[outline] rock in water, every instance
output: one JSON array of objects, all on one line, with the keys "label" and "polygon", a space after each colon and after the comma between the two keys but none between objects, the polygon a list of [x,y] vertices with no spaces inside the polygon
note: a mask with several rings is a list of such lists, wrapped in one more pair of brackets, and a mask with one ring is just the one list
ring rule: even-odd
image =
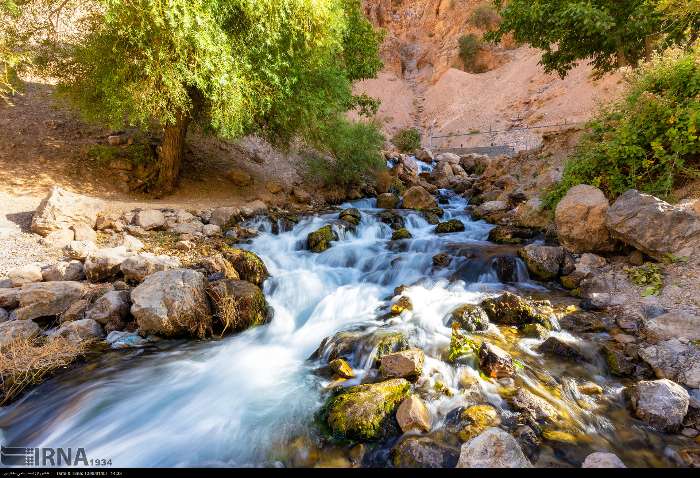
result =
[{"label": "rock in water", "polygon": [[422,437],[408,436],[401,441],[391,452],[392,460],[393,465],[398,468],[453,468],[456,464],[458,460],[458,451],[450,447],[439,443],[428,437]]},{"label": "rock in water", "polygon": [[395,194],[391,193],[384,193],[377,196],[377,208],[386,209],[393,209],[397,207],[399,199]]},{"label": "rock in water", "polygon": [[537,347],[538,352],[545,353],[580,362],[585,361],[585,358],[581,352],[574,346],[555,337],[550,337]]},{"label": "rock in water", "polygon": [[479,365],[482,371],[489,377],[496,378],[508,377],[515,374],[515,368],[511,356],[501,348],[483,341],[478,353],[479,361]]},{"label": "rock in water", "polygon": [[421,375],[425,356],[423,351],[419,349],[408,349],[410,350],[401,351],[384,355],[381,359],[380,370],[380,374],[385,378],[399,378],[416,379]]},{"label": "rock in water", "polygon": [[644,347],[639,350],[639,356],[652,367],[657,377],[662,378],[668,378],[692,388],[700,388],[700,347],[685,339],[672,338],[655,345]]},{"label": "rock in water", "polygon": [[151,333],[167,337],[187,336],[200,337],[206,336],[212,330],[212,320],[205,289],[205,278],[201,273],[186,269],[175,269],[166,271],[157,272],[149,276],[131,292],[131,313],[135,317],[142,335]]},{"label": "rock in water", "polygon": [[350,379],[355,377],[355,375],[352,368],[346,360],[341,358],[337,358],[329,362],[329,367],[335,376],[346,379]]},{"label": "rock in water", "polygon": [[408,230],[404,228],[400,228],[400,229],[394,231],[392,234],[391,240],[400,240],[413,238],[411,234]]},{"label": "rock in water", "polygon": [[541,280],[550,280],[555,278],[559,275],[562,263],[564,259],[564,251],[562,247],[546,246],[532,244],[518,250],[518,254],[523,260],[527,266],[528,270],[537,278]]},{"label": "rock in water", "polygon": [[270,275],[266,266],[262,259],[256,254],[247,250],[231,248],[227,248],[222,251],[224,256],[231,264],[241,279],[252,283],[262,288],[263,283]]},{"label": "rock in water", "polygon": [[488,316],[483,308],[474,304],[464,304],[451,312],[451,318],[447,325],[450,325],[454,322],[458,323],[461,328],[468,332],[483,331],[487,329],[489,325],[489,321]]},{"label": "rock in water", "polygon": [[308,234],[307,239],[307,244],[310,251],[318,253],[325,251],[331,246],[331,241],[337,241],[338,237],[337,235],[330,225],[326,225],[313,232]]},{"label": "rock in water", "polygon": [[424,402],[416,395],[412,395],[401,402],[396,414],[397,420],[402,431],[405,433],[415,429],[426,432],[430,431],[431,425],[431,416]]},{"label": "rock in water", "polygon": [[405,191],[403,198],[403,208],[408,209],[413,209],[418,210],[429,209],[437,207],[437,203],[433,196],[424,188],[421,186],[414,186]]},{"label": "rock in water", "polygon": [[464,231],[465,227],[463,222],[457,219],[452,219],[445,222],[441,222],[436,226],[435,231],[437,233],[452,233]]},{"label": "rock in water", "polygon": [[103,202],[98,200],[75,194],[58,187],[54,186],[48,196],[44,198],[35,212],[32,219],[31,230],[36,233],[45,236],[54,231],[69,229],[73,225],[79,223],[86,223],[91,229],[95,226],[98,213],[103,206]]},{"label": "rock in water", "polygon": [[461,452],[457,466],[457,468],[529,468],[533,466],[524,455],[520,446],[514,437],[499,428],[492,427],[462,445]]},{"label": "rock in water", "polygon": [[595,187],[582,184],[571,188],[558,204],[555,211],[555,221],[559,242],[566,248],[574,253],[595,252],[603,252],[612,250],[613,243],[605,223],[609,204],[602,191]]},{"label": "rock in water", "polygon": [[80,343],[84,341],[95,340],[100,339],[104,336],[104,332],[101,326],[95,321],[91,319],[84,319],[63,323],[60,328],[55,333],[55,335],[66,338],[72,342],[76,343]]},{"label": "rock in water", "polygon": [[388,433],[394,420],[394,411],[399,404],[409,393],[410,385],[407,380],[399,378],[377,383],[359,385],[347,388],[340,394],[330,398],[326,405],[327,422],[332,432],[339,437],[365,441],[380,439]]},{"label": "rock in water", "polygon": [[617,455],[612,453],[596,452],[587,456],[582,464],[582,468],[627,468]]},{"label": "rock in water", "polygon": [[347,222],[356,226],[360,224],[361,218],[361,214],[358,208],[349,208],[344,210],[339,213],[339,219]]},{"label": "rock in water", "polygon": [[505,292],[497,297],[485,299],[480,305],[486,312],[491,322],[503,325],[521,326],[530,323],[539,323],[548,328],[552,328],[547,315],[538,311],[533,304],[519,296],[509,292]]},{"label": "rock in water", "polygon": [[612,236],[634,247],[657,260],[664,260],[669,254],[679,257],[690,257],[700,252],[700,218],[692,213],[667,203],[651,195],[641,193],[636,190],[628,190],[613,203],[607,212],[606,219],[606,224]]},{"label": "rock in water", "polygon": [[669,432],[678,431],[682,426],[683,420],[688,410],[689,402],[689,394],[683,387],[667,379],[651,381],[641,381],[626,390],[629,399],[636,416],[661,431]]},{"label": "rock in water", "polygon": [[241,280],[230,280],[224,279],[210,284],[209,295],[213,299],[215,311],[224,328],[228,331],[240,331],[266,323],[269,319],[268,306],[263,293],[261,289],[253,283]]}]

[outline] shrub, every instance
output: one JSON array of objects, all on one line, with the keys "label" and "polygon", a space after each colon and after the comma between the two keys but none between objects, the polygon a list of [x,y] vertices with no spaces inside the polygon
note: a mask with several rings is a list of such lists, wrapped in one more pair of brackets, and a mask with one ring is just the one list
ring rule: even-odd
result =
[{"label": "shrub", "polygon": [[56,370],[65,367],[85,353],[89,342],[75,343],[63,337],[58,336],[50,339],[16,339],[0,348],[0,406],[7,404],[17,397],[28,387],[39,383]]},{"label": "shrub", "polygon": [[338,119],[323,125],[316,134],[312,142],[315,151],[307,153],[305,160],[307,175],[313,180],[328,185],[338,185],[347,186],[360,184],[365,181],[372,181],[377,172],[386,165],[380,150],[385,138],[375,123],[357,122],[352,122],[345,119]]},{"label": "shrub", "polygon": [[419,131],[415,128],[406,128],[399,131],[393,136],[391,141],[398,149],[401,153],[412,153],[421,147],[421,136]]},{"label": "shrub", "polygon": [[622,99],[605,108],[589,124],[590,131],[584,136],[566,165],[562,180],[546,195],[545,204],[553,208],[573,185],[588,184],[599,187],[611,201],[628,189],[636,189],[667,199],[673,188],[684,181],[700,177],[700,142],[698,134],[698,123],[700,119],[700,68],[697,51],[687,52],[671,50],[640,67],[631,79],[627,92]]},{"label": "shrub", "polygon": [[459,38],[459,54],[460,58],[463,62],[465,70],[468,71],[478,73],[485,71],[485,67],[478,62],[478,53],[484,48],[484,44],[481,38],[475,34],[466,34]]},{"label": "shrub", "polygon": [[476,7],[471,16],[471,23],[478,28],[485,30],[491,29],[499,24],[501,19],[497,11],[491,3],[485,2]]}]

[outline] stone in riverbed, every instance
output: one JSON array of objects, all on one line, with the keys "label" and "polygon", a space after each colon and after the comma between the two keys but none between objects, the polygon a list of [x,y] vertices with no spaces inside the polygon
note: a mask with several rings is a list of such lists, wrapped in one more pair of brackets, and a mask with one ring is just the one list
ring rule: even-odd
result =
[{"label": "stone in riverbed", "polygon": [[377,196],[377,208],[388,209],[393,209],[397,207],[399,199],[395,194],[391,193],[384,193]]},{"label": "stone in riverbed", "polygon": [[308,234],[307,239],[307,244],[310,251],[318,253],[325,251],[331,246],[331,241],[337,241],[338,237],[331,225],[326,225],[313,232]]},{"label": "stone in riverbed", "polygon": [[537,347],[538,352],[554,355],[564,358],[579,362],[586,361],[585,356],[574,346],[556,337],[550,337]]},{"label": "stone in riverbed", "polygon": [[409,395],[410,383],[404,379],[397,378],[378,383],[359,385],[347,388],[338,395],[330,398],[326,404],[327,422],[330,429],[335,436],[363,441],[369,441],[382,438],[390,432],[395,421],[394,411],[401,401]]},{"label": "stone in riverbed", "polygon": [[0,323],[0,347],[2,347],[17,339],[27,340],[39,335],[41,331],[40,327],[34,322],[30,320],[15,320]]},{"label": "stone in riverbed", "polygon": [[392,461],[393,465],[398,468],[452,468],[456,465],[459,455],[458,451],[446,445],[439,443],[428,437],[422,437],[408,436],[395,446],[391,453]]},{"label": "stone in riverbed", "polygon": [[389,225],[392,230],[397,230],[401,229],[405,227],[405,221],[403,217],[397,213],[393,211],[387,210],[389,211],[382,211],[378,216],[381,222],[385,224]]},{"label": "stone in riverbed", "polygon": [[72,342],[79,343],[90,340],[96,340],[104,337],[104,332],[101,326],[95,321],[91,319],[83,319],[70,322],[64,322],[54,334],[54,335],[66,338]]},{"label": "stone in riverbed", "polygon": [[641,381],[625,390],[636,416],[660,431],[671,432],[680,430],[684,418],[688,410],[689,402],[688,392],[681,386],[667,379],[651,381]]},{"label": "stone in riverbed", "polygon": [[385,378],[405,378],[411,380],[417,379],[421,374],[423,369],[423,365],[425,357],[423,351],[419,349],[411,349],[384,355],[381,359],[379,373]]},{"label": "stone in riverbed", "polygon": [[149,276],[131,292],[131,314],[135,317],[142,335],[151,333],[157,335],[168,337],[186,336],[203,337],[210,333],[212,328],[212,319],[205,289],[205,278],[201,273],[186,269],[174,269],[166,271],[157,272]]},{"label": "stone in riverbed", "polygon": [[653,342],[657,342],[675,338],[679,338],[683,337],[691,341],[695,341],[700,340],[700,318],[689,311],[681,310],[676,310],[651,318],[642,320],[642,332],[648,341]]},{"label": "stone in riverbed", "polygon": [[16,308],[19,304],[19,288],[0,288],[0,307],[7,309],[12,309]]},{"label": "stone in riverbed", "polygon": [[582,464],[582,468],[627,468],[617,455],[612,453],[598,452],[594,452],[587,456]]},{"label": "stone in riverbed", "polygon": [[525,389],[519,388],[516,393],[511,399],[510,402],[513,408],[528,415],[533,420],[537,422],[548,420],[553,420],[559,416],[558,412],[551,404],[541,397],[537,396]]},{"label": "stone in riverbed", "polygon": [[401,228],[399,229],[394,231],[392,234],[391,240],[396,240],[411,239],[412,237],[411,233],[406,229],[405,228]]},{"label": "stone in riverbed", "polygon": [[29,284],[23,286],[18,295],[19,308],[15,311],[15,315],[18,320],[25,320],[59,315],[66,311],[71,304],[81,298],[85,290],[84,285],[78,282],[70,281],[60,281],[56,282],[48,282]]},{"label": "stone in riverbed", "polygon": [[106,293],[96,300],[92,306],[85,312],[85,319],[92,319],[104,327],[107,333],[116,330],[120,330],[124,328],[129,314],[131,304],[129,291],[118,291],[114,290]]},{"label": "stone in riverbed", "polygon": [[159,209],[145,209],[137,212],[133,219],[133,223],[147,231],[163,229],[165,227],[166,221],[165,215]]},{"label": "stone in riverbed", "polygon": [[263,293],[259,287],[249,281],[223,279],[210,284],[208,292],[214,304],[214,310],[226,331],[239,331],[267,323],[270,317],[268,313],[268,306]]},{"label": "stone in riverbed", "polygon": [[478,404],[466,408],[460,407],[449,412],[445,419],[448,430],[452,433],[456,433],[462,442],[468,441],[481,433],[488,428],[500,425],[501,421],[498,412],[493,406],[486,404]]},{"label": "stone in riverbed", "polygon": [[0,308],[0,323],[7,321],[9,317],[9,313],[3,308]]},{"label": "stone in riverbed", "polygon": [[440,268],[448,267],[451,261],[451,257],[446,253],[438,253],[432,257],[432,261],[434,266]]},{"label": "stone in riverbed", "polygon": [[329,367],[334,374],[338,377],[348,379],[354,378],[355,375],[351,367],[347,361],[341,358],[333,360],[329,362]]},{"label": "stone in riverbed", "polygon": [[238,274],[241,279],[252,283],[261,288],[263,283],[270,275],[264,261],[255,253],[243,249],[225,248],[222,251],[223,255],[230,263]]},{"label": "stone in riverbed", "polygon": [[492,322],[502,325],[521,326],[530,323],[539,323],[548,328],[551,328],[548,315],[539,311],[532,303],[517,295],[509,292],[505,292],[499,296],[486,299],[480,304]]},{"label": "stone in riverbed", "polygon": [[461,452],[457,466],[457,468],[530,468],[533,467],[523,453],[518,443],[513,436],[498,428],[492,427],[462,445]]},{"label": "stone in riverbed", "polygon": [[490,230],[488,238],[489,241],[501,244],[519,244],[534,237],[534,231],[530,229],[512,226],[505,226],[499,225]]},{"label": "stone in riverbed", "polygon": [[482,331],[486,330],[489,325],[489,320],[488,316],[483,308],[474,304],[464,304],[451,312],[451,318],[446,325],[450,325],[454,322],[458,323],[461,329],[469,332]]},{"label": "stone in riverbed", "polygon": [[97,235],[94,229],[88,225],[84,223],[73,224],[70,228],[73,232],[73,240],[78,241],[87,241],[95,243],[97,240]]},{"label": "stone in riverbed", "polygon": [[40,282],[43,280],[42,271],[40,266],[36,264],[28,264],[30,265],[21,266],[13,269],[8,272],[8,276],[12,287],[19,287],[25,284]]},{"label": "stone in riverbed", "polygon": [[406,433],[412,430],[417,430],[426,432],[430,431],[431,425],[431,416],[424,402],[416,395],[412,395],[401,402],[397,410],[396,415],[397,421],[403,432]]},{"label": "stone in riverbed", "polygon": [[447,221],[439,223],[435,228],[435,232],[439,234],[446,233],[452,233],[464,231],[465,227],[463,222],[457,219],[452,219]]},{"label": "stone in riverbed", "polygon": [[391,315],[395,316],[400,315],[403,311],[408,310],[413,310],[413,306],[411,301],[409,297],[405,296],[401,296],[396,302],[392,304],[390,311]]},{"label": "stone in riverbed", "polygon": [[70,305],[67,310],[60,315],[60,323],[68,322],[73,321],[80,320],[84,318],[86,312],[90,305],[90,301],[83,299],[74,302]]},{"label": "stone in riverbed", "polygon": [[685,339],[672,338],[655,345],[644,347],[639,350],[639,356],[652,367],[657,377],[662,378],[668,378],[692,388],[700,388],[700,347]]},{"label": "stone in riverbed", "polygon": [[543,280],[550,280],[555,278],[559,275],[564,258],[564,248],[531,244],[518,250],[518,254],[523,260],[527,266],[528,270],[538,279]]},{"label": "stone in riverbed", "polygon": [[339,219],[347,222],[351,224],[356,226],[360,224],[361,218],[361,214],[358,208],[349,208],[344,210],[339,213]]},{"label": "stone in riverbed", "polygon": [[426,189],[421,186],[414,186],[405,191],[403,198],[403,208],[408,209],[413,209],[418,210],[429,209],[437,207],[437,203],[434,198]]},{"label": "stone in riverbed", "polygon": [[479,366],[485,375],[492,378],[499,378],[511,376],[515,374],[515,368],[511,356],[501,348],[483,341],[478,353],[479,361]]}]

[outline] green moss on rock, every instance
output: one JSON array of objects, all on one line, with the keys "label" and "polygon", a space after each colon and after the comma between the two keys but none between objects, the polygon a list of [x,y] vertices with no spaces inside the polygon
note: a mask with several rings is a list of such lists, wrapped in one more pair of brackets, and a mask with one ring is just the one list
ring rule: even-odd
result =
[{"label": "green moss on rock", "polygon": [[478,305],[472,304],[465,304],[452,311],[451,316],[450,323],[457,323],[461,329],[469,332],[482,331],[487,329],[489,325],[489,319],[484,309]]},{"label": "green moss on rock", "polygon": [[412,236],[410,232],[405,228],[401,228],[393,232],[391,239],[394,240],[410,239]]},{"label": "green moss on rock", "polygon": [[484,300],[481,305],[492,322],[502,325],[521,326],[532,323],[537,323],[551,330],[551,325],[548,315],[537,310],[535,306],[524,298],[509,292],[505,292],[500,296]]},{"label": "green moss on rock", "polygon": [[223,255],[231,264],[238,274],[241,279],[252,283],[259,287],[261,287],[265,279],[269,277],[269,273],[266,266],[261,258],[253,252],[242,249],[238,249],[223,245],[222,250]]},{"label": "green moss on rock", "polygon": [[439,223],[436,227],[435,232],[438,233],[451,233],[460,232],[465,230],[465,226],[460,220],[456,219],[452,219],[447,221]]},{"label": "green moss on rock", "polygon": [[338,239],[337,235],[330,225],[326,225],[313,232],[308,234],[307,239],[308,247],[310,251],[318,253],[325,251],[331,246],[330,242]]}]

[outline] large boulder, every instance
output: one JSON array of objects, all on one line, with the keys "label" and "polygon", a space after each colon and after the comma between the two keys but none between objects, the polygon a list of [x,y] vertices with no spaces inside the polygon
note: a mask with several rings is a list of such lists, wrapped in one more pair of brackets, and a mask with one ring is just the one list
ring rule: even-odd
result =
[{"label": "large boulder", "polygon": [[223,279],[211,284],[208,290],[209,295],[212,299],[216,315],[222,323],[223,327],[226,331],[241,331],[267,322],[269,318],[267,302],[261,289],[251,282],[240,280],[231,280]]},{"label": "large boulder", "polygon": [[215,209],[214,209],[209,220],[209,223],[223,227],[235,221],[240,213],[240,209],[233,207],[220,207]]},{"label": "large boulder", "polygon": [[446,445],[440,443],[428,437],[407,436],[391,450],[392,463],[396,468],[453,468],[456,464],[459,456],[458,451]]},{"label": "large boulder", "polygon": [[641,193],[636,190],[628,190],[617,199],[608,209],[606,217],[606,224],[612,236],[632,246],[657,260],[664,260],[669,254],[678,257],[689,257],[700,253],[700,217],[690,212],[669,204],[651,195]]},{"label": "large boulder", "polygon": [[123,290],[115,290],[106,293],[100,297],[85,311],[85,319],[91,319],[103,326],[108,333],[114,330],[119,330],[123,328],[128,317],[131,303],[129,291]]},{"label": "large boulder", "polygon": [[47,282],[24,285],[18,295],[19,308],[15,312],[17,320],[25,320],[59,315],[68,309],[71,304],[81,298],[85,290],[85,286],[79,282],[71,281],[59,281],[55,282]]},{"label": "large boulder", "polygon": [[448,324],[457,323],[463,330],[470,332],[483,331],[489,328],[489,319],[485,310],[478,305],[472,304],[464,304],[451,312]]},{"label": "large boulder", "polygon": [[461,452],[458,463],[456,468],[528,468],[532,467],[515,438],[500,428],[492,427],[462,445]]},{"label": "large boulder", "polygon": [[491,322],[502,325],[520,326],[531,323],[539,323],[546,326],[550,326],[549,318],[546,314],[541,312],[529,301],[515,294],[509,292],[505,292],[499,296],[485,299],[480,305],[485,311]]},{"label": "large boulder", "polygon": [[388,209],[393,209],[397,207],[399,199],[395,194],[391,193],[384,193],[377,196],[377,208]]},{"label": "large boulder", "polygon": [[206,292],[206,280],[203,274],[183,268],[157,272],[149,276],[131,292],[131,314],[136,318],[141,335],[152,334],[167,337],[188,336],[203,337],[210,333],[212,326],[212,320]]},{"label": "large boulder", "polygon": [[329,399],[326,406],[328,428],[338,437],[366,441],[375,440],[383,437],[393,428],[394,420],[394,412],[397,407],[409,394],[410,384],[405,379],[397,378],[378,383],[360,385],[349,387],[339,394]]},{"label": "large boulder", "polygon": [[252,283],[260,287],[269,276],[268,270],[263,260],[256,253],[242,249],[226,248],[222,251],[224,256],[230,263],[236,271],[241,279]]},{"label": "large boulder", "polygon": [[404,192],[402,208],[419,210],[430,209],[437,207],[437,203],[435,199],[426,189],[421,186],[413,186]]},{"label": "large boulder", "polygon": [[613,244],[605,223],[609,206],[608,201],[601,190],[592,186],[581,184],[571,188],[557,206],[555,210],[555,221],[559,242],[570,251],[576,253],[606,251],[612,250]]},{"label": "large boulder", "polygon": [[90,254],[85,260],[84,265],[85,276],[91,282],[99,282],[113,279],[116,275],[120,273],[120,266],[126,259],[132,255],[123,245],[119,247],[99,249]]},{"label": "large boulder", "polygon": [[559,247],[530,244],[518,250],[518,254],[524,261],[528,269],[537,279],[544,280],[550,280],[555,278],[559,275],[562,263],[564,259],[564,252],[563,248]]},{"label": "large boulder", "polygon": [[14,288],[0,288],[0,307],[7,309],[12,309],[16,308],[19,304],[19,293],[20,289]]},{"label": "large boulder", "polygon": [[654,317],[642,320],[642,331],[649,342],[657,342],[667,340],[674,338],[685,338],[692,341],[700,341],[700,317],[689,311],[683,310],[676,310]]},{"label": "large boulder", "polygon": [[73,225],[79,223],[84,223],[93,229],[96,223],[97,215],[103,205],[102,201],[69,192],[59,187],[54,186],[48,196],[44,198],[35,212],[32,219],[31,230],[36,233],[45,236],[54,231],[67,230]]},{"label": "large boulder", "polygon": [[626,390],[631,405],[637,417],[661,431],[670,432],[679,430],[682,426],[683,420],[688,410],[689,402],[689,394],[683,387],[667,379],[651,381],[641,381]]},{"label": "large boulder", "polygon": [[41,333],[41,329],[37,324],[30,320],[14,320],[0,323],[0,348],[8,344],[14,340],[27,340],[39,335]]},{"label": "large boulder", "polygon": [[700,388],[700,347],[686,339],[672,338],[657,344],[640,348],[639,356],[652,367],[657,377],[671,379],[692,388]]},{"label": "large boulder", "polygon": [[425,356],[423,351],[419,349],[408,349],[410,350],[401,351],[385,355],[381,358],[380,369],[380,374],[385,378],[398,378],[417,379],[422,373]]},{"label": "large boulder", "polygon": [[165,255],[156,255],[149,253],[140,253],[140,254],[126,258],[119,266],[125,281],[139,282],[143,281],[148,275],[161,271],[178,268],[181,266],[179,259],[177,258]]}]

